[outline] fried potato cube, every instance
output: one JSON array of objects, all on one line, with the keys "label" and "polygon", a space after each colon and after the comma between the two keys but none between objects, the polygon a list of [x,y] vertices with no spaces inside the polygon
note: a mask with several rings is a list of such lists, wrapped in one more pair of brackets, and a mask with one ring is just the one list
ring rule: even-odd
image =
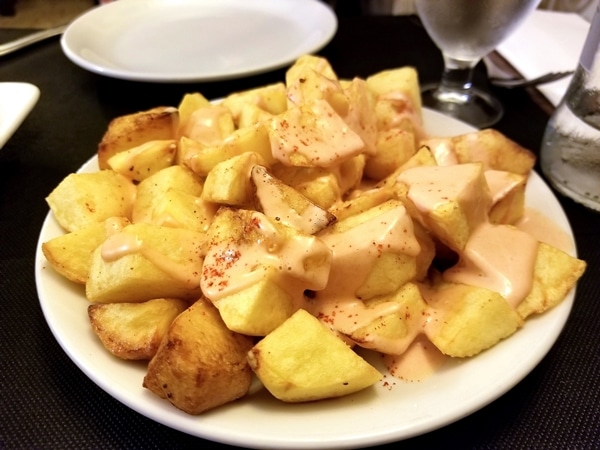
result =
[{"label": "fried potato cube", "polygon": [[195,415],[239,399],[247,393],[252,380],[252,372],[247,361],[246,356],[253,344],[252,339],[229,330],[222,321],[217,310],[208,300],[201,298],[176,318],[171,325],[156,354],[149,363],[147,372],[143,381],[143,386],[184,412]]},{"label": "fried potato cube", "polygon": [[231,206],[246,207],[250,207],[254,201],[254,187],[251,178],[251,172],[253,167],[258,164],[264,164],[264,160],[258,153],[250,152],[246,152],[219,163],[209,172],[206,178],[202,195],[202,199],[208,202],[212,202]]},{"label": "fried potato cube", "polygon": [[382,378],[382,374],[358,355],[311,314],[301,309],[279,327],[254,346],[248,354],[248,360],[252,369],[267,389],[277,398],[285,402],[305,402],[337,397],[354,393],[373,385]]},{"label": "fried potato cube", "polygon": [[493,129],[485,129],[452,137],[451,141],[459,163],[482,162],[485,169],[490,169],[506,171],[524,175],[529,175],[535,163],[535,155],[531,152],[510,139],[498,131]]},{"label": "fried potato cube", "polygon": [[161,106],[147,110],[117,117],[111,121],[98,146],[98,163],[100,169],[109,169],[108,160],[115,154],[154,140],[175,140],[179,121],[177,108]]},{"label": "fried potato cube", "polygon": [[371,322],[354,330],[348,337],[360,347],[376,350],[389,355],[399,355],[405,352],[410,345],[423,330],[423,318],[428,308],[416,284],[409,282],[404,285],[396,292],[388,296],[378,297],[364,303],[367,309],[373,311],[378,306],[390,305],[389,310],[380,315],[375,313]]},{"label": "fried potato cube", "polygon": [[327,59],[320,56],[308,54],[304,54],[297,58],[294,63],[290,66],[286,72],[286,85],[290,85],[296,80],[300,79],[303,72],[306,67],[309,67],[317,73],[321,74],[326,77],[333,80],[337,80],[338,77],[330,63]]},{"label": "fried potato cube", "polygon": [[525,208],[525,192],[527,181],[527,176],[504,171],[486,170],[484,175],[492,196],[492,203],[491,208],[488,214],[490,222],[497,224],[515,224],[524,216]]},{"label": "fried potato cube", "polygon": [[510,306],[503,296],[496,292],[484,288],[461,284],[441,283],[432,290],[427,288],[421,291],[429,308],[430,317],[425,329],[425,334],[430,340],[442,353],[454,357],[471,357],[491,347],[518,330],[522,325],[523,321],[514,308]]},{"label": "fried potato cube", "polygon": [[249,335],[265,335],[289,316],[303,304],[305,290],[320,290],[326,285],[331,261],[331,251],[319,238],[304,234],[294,228],[279,223],[256,211],[221,207],[208,231],[207,240],[208,244],[202,270],[201,286],[204,294],[220,311],[224,321],[231,329]]},{"label": "fried potato cube", "polygon": [[243,104],[237,123],[238,128],[243,128],[253,126],[258,123],[267,122],[271,120],[274,115],[265,111],[259,107],[253,104]]},{"label": "fried potato cube", "polygon": [[92,254],[95,249],[105,241],[109,234],[115,227],[120,228],[129,223],[128,218],[111,218],[104,222],[92,223],[76,231],[61,235],[42,243],[42,252],[53,268],[60,274],[69,280],[78,284],[83,284],[87,283],[92,258]]},{"label": "fried potato cube", "polygon": [[123,303],[93,304],[88,307],[88,314],[93,330],[107,350],[118,358],[129,360],[150,360],[156,353],[161,342],[173,320],[188,307],[188,303],[180,299],[154,299],[141,303]]},{"label": "fried potato cube", "polygon": [[171,298],[194,299],[200,295],[200,274],[203,256],[202,249],[205,238],[203,234],[180,228],[163,227],[142,223],[127,225],[120,232],[113,234],[93,252],[88,281],[86,285],[86,295],[89,301],[97,303],[128,302],[141,302],[155,298]]},{"label": "fried potato cube", "polygon": [[180,137],[184,129],[186,129],[193,113],[198,109],[210,106],[211,102],[198,92],[194,92],[192,93],[188,93],[183,96],[178,106],[178,111],[179,119],[177,137]]},{"label": "fried potato cube", "polygon": [[219,163],[247,152],[253,152],[259,154],[263,159],[265,165],[271,166],[275,161],[271,151],[271,144],[269,139],[269,135],[266,124],[258,123],[251,126],[237,129],[227,137],[224,141],[217,145],[211,146],[205,146],[184,137],[180,141],[180,150],[182,153],[180,163],[190,168],[197,174],[204,177]]},{"label": "fried potato cube", "polygon": [[160,226],[183,228],[198,232],[206,232],[218,208],[218,205],[204,200],[200,197],[174,188],[169,188],[156,198],[150,210],[151,214],[148,222]]},{"label": "fried potato cube", "polygon": [[276,282],[278,275],[274,269],[265,268],[263,277],[247,287],[231,294],[213,301],[227,327],[231,330],[249,336],[266,336],[287,319],[298,309],[298,303],[294,296],[286,289]]},{"label": "fried potato cube", "polygon": [[439,240],[453,250],[460,251],[464,248],[472,231],[479,225],[488,221],[487,214],[491,206],[492,200],[487,183],[484,177],[482,165],[478,163],[470,163],[451,166],[425,166],[413,168],[400,173],[397,179],[398,194],[413,218],[417,220]]},{"label": "fried potato cube", "polygon": [[407,170],[415,167],[432,166],[436,166],[438,165],[435,158],[429,149],[426,147],[421,146],[411,157],[393,172],[377,184],[378,187],[381,187],[395,189],[400,174]]},{"label": "fried potato cube", "polygon": [[108,164],[111,169],[116,172],[135,182],[139,182],[157,172],[172,165],[176,154],[177,146],[175,140],[156,140],[147,142],[138,146],[118,153],[109,158]]},{"label": "fried potato cube", "polygon": [[273,118],[269,125],[268,130],[272,154],[276,160],[288,166],[313,167],[333,167],[361,153],[365,147],[365,143],[357,133],[350,129],[344,120],[331,106],[326,100],[318,99],[310,102],[291,107],[281,114]]},{"label": "fried potato cube", "polygon": [[321,57],[312,55],[303,55],[288,69],[285,76],[288,102],[287,108],[291,108],[297,106],[317,100],[321,100],[325,101],[339,114],[343,116],[347,112],[349,105],[349,100],[343,90],[337,76],[328,61]]},{"label": "fried potato cube", "polygon": [[356,189],[360,186],[363,179],[364,170],[366,162],[366,158],[365,154],[359,154],[343,162],[337,167],[330,168],[331,172],[335,174],[338,180],[338,184],[340,192],[343,197],[351,191]]},{"label": "fried potato cube", "polygon": [[[398,200],[391,200],[364,212],[334,223],[319,235],[332,250],[333,260],[328,285],[324,290],[316,293],[317,299],[327,297],[343,289],[346,295],[364,300],[394,292],[407,282],[413,280],[417,274],[416,258],[421,248],[413,232],[413,222],[403,205]],[[356,278],[355,273],[367,274]]]},{"label": "fried potato cube", "polygon": [[535,314],[540,314],[552,308],[561,302],[583,274],[586,267],[585,261],[576,258],[550,245],[540,242],[534,268],[532,291],[517,307],[517,312],[523,319]]},{"label": "fried potato cube", "polygon": [[157,205],[161,203],[163,197],[167,191],[172,190],[180,191],[199,198],[203,190],[203,181],[188,168],[180,165],[174,165],[160,171],[142,181],[137,187],[137,194],[133,203],[132,216],[133,223],[152,223]]},{"label": "fried potato cube", "polygon": [[416,273],[415,278],[418,282],[424,280],[428,275],[433,262],[435,260],[440,256],[439,242],[435,241],[430,234],[419,222],[413,221],[413,232],[417,241],[419,244],[420,250],[416,258]]},{"label": "fried potato cube", "polygon": [[281,164],[272,167],[272,174],[299,192],[320,207],[327,209],[340,200],[342,196],[337,175],[330,170],[319,167],[288,167]]},{"label": "fried potato cube", "polygon": [[388,294],[392,290],[411,280],[416,279],[416,259],[413,255],[409,255],[401,253],[393,253],[383,252],[376,260],[364,283],[357,289],[356,296],[361,299],[371,299],[380,295]]},{"label": "fried potato cube", "polygon": [[387,201],[395,198],[395,194],[392,188],[376,186],[372,188],[364,190],[358,190],[350,194],[347,200],[338,202],[329,208],[329,212],[333,214],[337,220],[342,220],[346,218],[366,211]]},{"label": "fried potato cube", "polygon": [[405,109],[414,113],[417,117],[421,118],[421,98],[418,74],[414,67],[407,66],[399,68],[381,71],[366,78],[367,87],[378,97],[384,97],[393,98],[395,93],[400,100],[404,95],[406,104]]},{"label": "fried potato cube", "polygon": [[365,175],[373,180],[379,181],[390,175],[416,153],[414,133],[400,129],[388,129],[379,133],[376,144],[376,155],[366,158]]},{"label": "fried potato cube", "polygon": [[373,112],[379,132],[391,129],[396,129],[405,131],[411,133],[414,137],[414,145],[418,147],[422,139],[426,137],[422,124],[422,119],[415,115],[413,111],[406,111],[409,106],[409,101],[407,97],[402,95],[398,96],[379,97],[375,102]]},{"label": "fried potato cube", "polygon": [[377,117],[373,114],[375,102],[375,96],[368,88],[365,80],[355,77],[351,82],[343,84],[343,92],[347,98],[348,105],[346,111],[340,110],[336,110],[352,130],[358,134],[364,143],[364,147],[363,151],[365,155],[374,155],[376,152],[376,144],[378,131],[377,126]]},{"label": "fried potato cube", "polygon": [[287,108],[287,96],[286,87],[283,82],[279,82],[230,94],[226,97],[221,104],[230,110],[236,124],[241,128],[242,124],[240,122],[246,108],[250,105],[270,115],[276,115],[284,112]]},{"label": "fried potato cube", "polygon": [[85,227],[93,223],[98,223],[112,217],[131,217],[133,201],[135,196],[136,188],[130,180],[110,170],[102,170],[94,173],[73,173],[64,178],[54,190],[47,196],[46,200],[57,221],[66,231],[71,232]]},{"label": "fried potato cube", "polygon": [[335,217],[325,209],[320,207],[296,190],[270,174],[266,168],[260,165],[255,165],[251,171],[251,179],[254,185],[255,202],[257,209],[269,217],[286,225],[291,226],[307,234],[315,234],[335,221]]},{"label": "fried potato cube", "polygon": [[208,146],[217,145],[221,142],[235,130],[235,125],[230,110],[221,105],[209,104],[209,105],[199,108],[192,112],[186,123],[181,126],[178,133],[180,138],[185,137]]}]

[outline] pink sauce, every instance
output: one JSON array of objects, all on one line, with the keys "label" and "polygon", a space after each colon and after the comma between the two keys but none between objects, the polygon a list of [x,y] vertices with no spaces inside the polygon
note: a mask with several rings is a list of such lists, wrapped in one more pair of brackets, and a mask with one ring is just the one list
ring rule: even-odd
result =
[{"label": "pink sauce", "polygon": [[358,155],[364,149],[364,143],[358,134],[352,130],[325,100],[316,100],[309,104],[289,109],[283,114],[272,119],[269,133],[272,154],[278,160],[288,166],[332,167],[338,165],[352,157]]},{"label": "pink sauce", "polygon": [[[110,235],[102,245],[101,250],[101,254],[103,259],[108,262],[114,261],[128,255],[139,254],[143,256],[161,270],[191,289],[198,288],[200,281],[200,260],[191,260],[185,263],[179,263],[149,246],[135,234],[127,232],[127,228]],[[190,242],[191,246],[199,244]]]},{"label": "pink sauce", "polygon": [[316,290],[323,289],[327,282],[331,256],[330,249],[318,238],[301,234],[285,234],[264,214],[253,211],[240,211],[243,230],[239,238],[215,239],[209,246],[205,257],[200,284],[204,294],[211,300],[215,301],[249,287],[266,276],[274,277],[274,281],[285,287],[301,306],[303,302],[303,293],[305,289]]},{"label": "pink sauce", "polygon": [[432,375],[447,361],[449,357],[441,353],[423,334],[419,334],[404,353],[400,355],[384,354],[383,359],[386,367],[391,375],[402,380],[411,382],[420,381],[425,379]]}]

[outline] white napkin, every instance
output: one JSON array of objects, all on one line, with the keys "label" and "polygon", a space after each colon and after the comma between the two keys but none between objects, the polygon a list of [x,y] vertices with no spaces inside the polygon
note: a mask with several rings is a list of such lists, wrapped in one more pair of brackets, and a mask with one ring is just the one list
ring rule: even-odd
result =
[{"label": "white napkin", "polygon": [[[542,10],[535,10],[518,29],[496,49],[516,70],[526,78],[533,78],[548,72],[573,70],[577,67],[579,59],[590,25],[587,21],[577,14]],[[557,105],[566,91],[571,77],[537,87],[553,105]]]}]

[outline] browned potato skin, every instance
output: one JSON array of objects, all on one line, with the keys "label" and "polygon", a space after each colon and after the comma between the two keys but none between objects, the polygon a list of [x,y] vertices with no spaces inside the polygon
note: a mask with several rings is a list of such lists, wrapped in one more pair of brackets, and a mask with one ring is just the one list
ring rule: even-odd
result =
[{"label": "browned potato skin", "polygon": [[156,353],[173,320],[190,305],[185,300],[160,298],[162,299],[153,299],[143,303],[123,303],[93,304],[88,307],[88,314],[92,328],[106,349],[119,358],[129,360],[150,360]]},{"label": "browned potato skin", "polygon": [[167,399],[176,407],[187,413],[195,415],[235,400],[245,395],[249,389],[252,378],[252,371],[245,356],[253,345],[253,340],[248,337],[228,330],[221,319],[217,310],[207,299],[201,298],[175,319],[154,358],[149,362],[148,371],[143,382],[143,386],[162,398]]},{"label": "browned potato skin", "polygon": [[534,167],[536,156],[529,150],[524,148],[495,129],[484,129],[450,138],[458,158],[458,162],[462,164],[477,161],[483,162],[485,169],[491,169],[502,170],[523,175],[528,175]]},{"label": "browned potato skin", "polygon": [[117,117],[110,122],[107,130],[99,143],[97,152],[99,169],[109,169],[108,160],[115,154],[154,140],[164,140],[175,139],[178,126],[178,110],[172,107],[160,106],[151,109]]}]

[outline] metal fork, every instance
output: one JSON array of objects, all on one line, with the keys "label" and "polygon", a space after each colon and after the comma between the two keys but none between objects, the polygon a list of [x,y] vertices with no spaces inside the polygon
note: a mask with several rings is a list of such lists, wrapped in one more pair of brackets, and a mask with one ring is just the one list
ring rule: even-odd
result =
[{"label": "metal fork", "polygon": [[490,79],[491,84],[498,87],[508,88],[509,89],[531,87],[559,80],[573,74],[575,71],[563,71],[559,72],[551,72],[535,78],[530,79],[518,78],[507,79],[492,77]]},{"label": "metal fork", "polygon": [[0,57],[9,54],[33,44],[57,35],[61,35],[67,27],[67,25],[57,27],[43,30],[29,34],[25,36],[5,43],[0,45]]}]

